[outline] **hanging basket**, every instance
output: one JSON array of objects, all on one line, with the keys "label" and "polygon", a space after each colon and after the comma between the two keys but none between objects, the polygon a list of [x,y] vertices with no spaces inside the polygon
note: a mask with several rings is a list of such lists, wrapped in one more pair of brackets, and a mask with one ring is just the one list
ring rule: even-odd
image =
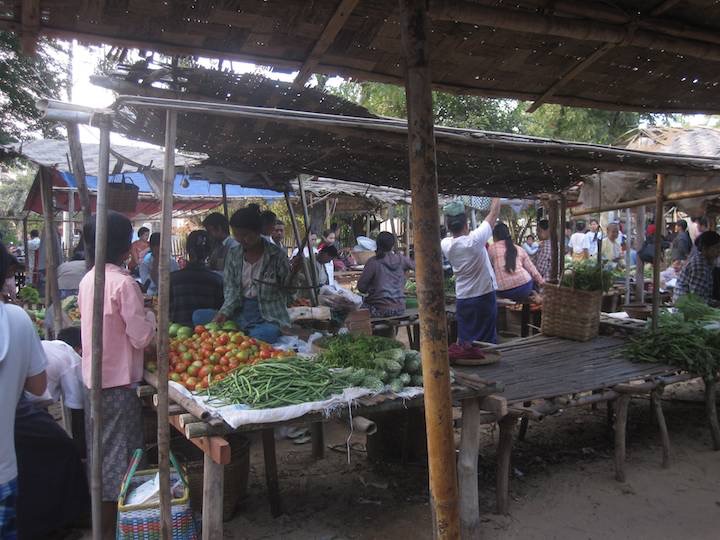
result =
[{"label": "hanging basket", "polygon": [[543,335],[560,337],[578,341],[587,341],[598,336],[602,298],[602,291],[584,291],[573,288],[547,284],[543,290],[542,318],[541,331]]},{"label": "hanging basket", "polygon": [[123,173],[120,182],[109,182],[107,192],[107,203],[108,209],[122,213],[132,213],[136,210],[139,192],[139,188],[135,185],[131,179],[127,179]]}]

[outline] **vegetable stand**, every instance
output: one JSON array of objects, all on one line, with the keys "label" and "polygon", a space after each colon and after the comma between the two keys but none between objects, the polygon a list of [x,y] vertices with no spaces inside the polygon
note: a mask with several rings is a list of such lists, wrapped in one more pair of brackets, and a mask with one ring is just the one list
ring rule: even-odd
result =
[{"label": "vegetable stand", "polygon": [[[341,418],[355,417],[422,407],[424,400],[422,393],[410,398],[402,398],[395,394],[387,392],[360,397],[328,411],[314,410],[292,419],[259,423],[246,423],[233,428],[173,386],[169,385],[169,395],[171,403],[169,423],[194,444],[204,452],[203,523],[203,538],[219,538],[222,534],[222,511],[223,481],[223,466],[229,463],[231,451],[230,445],[225,437],[233,433],[261,432],[262,436],[267,488],[272,515],[282,514],[275,449],[274,430],[284,426],[322,423]],[[453,400],[461,402],[477,402],[479,407],[497,410],[502,407],[503,400],[494,396],[503,386],[491,382],[472,380],[452,387]],[[154,395],[158,383],[156,374],[145,371],[145,380],[149,385],[140,388],[139,393],[147,398]]]}]

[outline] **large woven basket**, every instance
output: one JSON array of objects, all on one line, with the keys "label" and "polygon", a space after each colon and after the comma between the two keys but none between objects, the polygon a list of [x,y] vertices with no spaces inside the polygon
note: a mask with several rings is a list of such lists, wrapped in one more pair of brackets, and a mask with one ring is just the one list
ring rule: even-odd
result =
[{"label": "large woven basket", "polygon": [[542,319],[541,330],[544,335],[560,337],[578,341],[587,341],[597,336],[599,332],[599,324],[602,301],[602,291],[584,291],[571,288],[547,284],[543,290]]},{"label": "large woven basket", "polygon": [[107,203],[108,209],[123,213],[132,213],[136,210],[139,192],[139,188],[131,180],[127,180],[123,174],[120,182],[109,182],[107,188]]}]

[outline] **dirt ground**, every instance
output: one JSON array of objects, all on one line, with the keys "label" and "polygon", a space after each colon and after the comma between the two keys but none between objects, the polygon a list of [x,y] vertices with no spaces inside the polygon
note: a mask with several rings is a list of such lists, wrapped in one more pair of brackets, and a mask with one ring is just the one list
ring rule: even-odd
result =
[{"label": "dirt ground", "polygon": [[[647,401],[637,399],[632,404],[629,423],[627,482],[622,484],[613,480],[612,439],[607,427],[604,408],[572,410],[531,425],[525,442],[515,442],[510,514],[506,517],[494,514],[494,467],[496,432],[489,428],[483,434],[479,475],[483,538],[489,540],[532,539],[720,539],[720,454],[711,451],[701,403],[665,402],[665,407],[673,448],[671,469],[662,470],[658,433],[650,419]],[[278,518],[271,518],[265,489],[261,442],[253,439],[249,493],[235,518],[225,524],[225,539],[330,539],[431,538],[426,465],[375,465],[368,462],[361,436],[353,436],[350,464],[343,446],[339,452],[328,449],[324,460],[313,461],[309,444],[298,446],[285,439],[278,442],[278,461],[285,514]],[[335,422],[326,428],[326,445],[344,445],[348,435],[347,426]]]}]

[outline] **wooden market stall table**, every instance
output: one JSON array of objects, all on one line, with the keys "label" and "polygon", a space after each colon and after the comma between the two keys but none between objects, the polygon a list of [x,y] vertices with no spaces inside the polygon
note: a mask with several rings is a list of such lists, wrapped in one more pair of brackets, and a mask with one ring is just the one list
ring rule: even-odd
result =
[{"label": "wooden market stall table", "polygon": [[[224,466],[230,463],[231,451],[230,444],[224,436],[239,433],[261,432],[266,480],[272,516],[279,516],[282,512],[275,447],[274,429],[301,424],[321,427],[322,423],[348,416],[348,406],[339,407],[328,414],[318,411],[288,420],[259,424],[245,424],[233,429],[219,418],[213,417],[198,404],[170,387],[170,424],[202,451],[204,455],[203,478],[203,539],[222,538],[224,471]],[[485,379],[479,380],[471,376],[461,383],[452,384],[452,401],[461,402],[471,400],[500,417],[506,413],[504,400],[496,395],[503,387]],[[398,411],[422,407],[424,403],[423,395],[410,398],[401,398],[392,394],[382,394],[359,398],[353,401],[352,417],[356,417]],[[157,406],[155,390],[157,383],[156,375],[146,371],[143,376],[148,385],[138,388],[138,395],[147,398],[151,397]],[[323,445],[321,435],[318,439],[313,429],[313,454],[317,456],[317,444]]]},{"label": "wooden market stall table", "polygon": [[[373,329],[384,327],[392,327],[396,329],[405,328],[407,333],[409,347],[415,350],[419,350],[419,308],[407,308],[404,314],[391,317],[381,317],[371,318],[370,322]],[[455,319],[456,305],[454,304],[446,304],[445,309],[447,317],[449,342],[454,342],[457,334],[455,327]]]},{"label": "wooden market stall table", "polygon": [[454,368],[458,378],[463,374],[496,381],[505,388],[498,395],[506,400],[508,415],[495,419],[483,412],[477,400],[469,399],[462,402],[463,425],[458,470],[462,500],[476,502],[470,507],[461,506],[464,523],[479,525],[477,470],[480,424],[498,421],[500,426],[497,459],[497,511],[506,514],[508,507],[509,475],[513,433],[519,417],[527,427],[527,419],[538,419],[567,408],[602,402],[608,402],[608,420],[612,418],[612,404],[615,410],[615,459],[616,477],[620,482],[625,480],[624,468],[627,412],[631,395],[645,395],[651,398],[661,435],[663,450],[663,466],[669,466],[669,439],[661,405],[660,396],[665,385],[695,378],[691,375],[679,373],[678,368],[658,363],[637,363],[622,357],[622,350],[626,342],[624,338],[601,336],[586,343],[538,335],[529,338],[517,340],[498,347],[502,357],[498,363],[485,366]]}]

